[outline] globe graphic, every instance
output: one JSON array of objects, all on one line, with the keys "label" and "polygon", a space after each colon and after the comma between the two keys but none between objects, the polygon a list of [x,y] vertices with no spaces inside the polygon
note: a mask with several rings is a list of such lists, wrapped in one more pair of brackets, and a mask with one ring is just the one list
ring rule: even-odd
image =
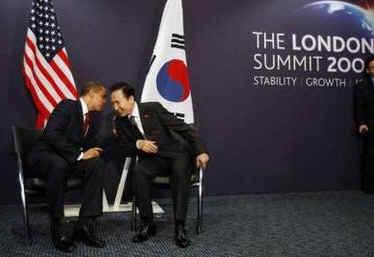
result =
[{"label": "globe graphic", "polygon": [[313,34],[325,35],[336,34],[346,38],[351,37],[357,37],[359,38],[364,37],[369,39],[374,36],[374,14],[373,10],[366,10],[359,6],[353,4],[340,1],[318,1],[303,6],[295,12],[296,19],[304,21],[294,25],[298,27],[298,31],[304,31]]},{"label": "globe graphic", "polygon": [[156,81],[157,85],[157,89],[160,95],[165,99],[172,102],[182,102],[186,100],[190,94],[190,89],[188,75],[188,70],[186,66],[183,61],[175,59],[171,59],[173,60],[168,61],[163,65],[158,73]]}]

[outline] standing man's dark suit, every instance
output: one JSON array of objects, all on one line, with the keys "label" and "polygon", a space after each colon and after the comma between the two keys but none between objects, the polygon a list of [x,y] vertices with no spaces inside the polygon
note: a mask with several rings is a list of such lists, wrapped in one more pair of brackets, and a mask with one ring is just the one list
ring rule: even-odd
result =
[{"label": "standing man's dark suit", "polygon": [[363,173],[363,190],[368,193],[374,193],[374,84],[371,76],[366,76],[357,86],[355,94],[355,111],[356,121],[359,127],[359,132],[362,134],[366,134],[366,140],[365,163]]},{"label": "standing man's dark suit", "polygon": [[[92,233],[81,236],[88,231],[83,231],[91,220],[96,217],[102,215],[102,199],[103,177],[105,173],[104,162],[99,158],[100,152],[100,148],[96,148],[96,144],[97,124],[87,118],[86,129],[84,129],[84,119],[82,107],[85,103],[82,99],[85,97],[93,103],[84,105],[89,115],[90,106],[94,106],[98,112],[105,102],[105,88],[100,84],[93,84],[88,83],[87,95],[76,101],[70,100],[63,100],[57,105],[52,113],[44,130],[38,142],[33,148],[27,158],[27,164],[35,175],[46,177],[46,191],[49,207],[51,222],[52,239],[56,248],[63,251],[70,252],[74,250],[75,244],[65,235],[61,233],[62,219],[64,216],[64,195],[66,180],[68,177],[77,176],[82,178],[84,185],[82,190],[81,207],[79,215],[80,219],[76,228],[75,233],[76,238],[91,246],[102,247],[104,246],[100,240],[95,242],[97,238],[93,237],[87,239]],[[95,98],[89,99],[91,93]],[[89,241],[93,238],[93,242]]]},{"label": "standing man's dark suit", "polygon": [[[112,104],[114,109],[119,115],[115,121],[115,128],[118,135],[118,150],[122,156],[138,156],[138,161],[134,169],[136,202],[139,209],[142,222],[142,226],[138,229],[137,234],[133,239],[134,242],[141,242],[147,240],[149,236],[154,235],[155,231],[151,201],[151,182],[154,177],[161,174],[170,175],[174,208],[176,231],[176,242],[178,246],[185,247],[189,245],[189,240],[184,237],[184,226],[186,217],[190,187],[190,182],[191,170],[195,164],[195,158],[199,162],[200,156],[204,156],[203,163],[204,168],[209,158],[206,149],[196,130],[191,126],[186,124],[169,112],[160,104],[156,102],[142,103],[137,104],[134,99],[134,90],[126,82],[120,82],[112,86],[111,90],[112,94]],[[183,137],[190,145],[185,146],[173,134],[173,132]],[[133,114],[137,120],[136,125],[132,121]]]}]

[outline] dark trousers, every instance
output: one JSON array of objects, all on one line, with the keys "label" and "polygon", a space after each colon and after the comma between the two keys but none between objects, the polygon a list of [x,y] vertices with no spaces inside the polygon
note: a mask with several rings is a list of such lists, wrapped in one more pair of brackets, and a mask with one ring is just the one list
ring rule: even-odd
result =
[{"label": "dark trousers", "polygon": [[369,125],[369,130],[367,135],[366,138],[366,148],[364,160],[365,161],[364,165],[363,174],[363,189],[367,191],[374,192],[374,122],[369,122],[368,127]]},{"label": "dark trousers", "polygon": [[175,220],[179,222],[184,222],[186,218],[190,189],[190,180],[192,164],[190,155],[186,154],[181,154],[178,157],[168,158],[152,156],[141,158],[134,168],[134,172],[136,204],[139,208],[140,216],[143,221],[150,222],[153,220],[153,214],[151,202],[151,183],[152,179],[159,175],[164,176],[170,176],[172,194]]},{"label": "dark trousers", "polygon": [[64,217],[64,196],[67,178],[72,177],[78,177],[82,178],[83,182],[80,213],[79,214],[80,217],[94,217],[102,215],[102,205],[103,185],[105,170],[105,164],[100,158],[96,158],[88,160],[82,160],[77,162],[73,165],[69,165],[64,159],[55,153],[45,152],[40,152],[32,154],[29,159],[31,164],[31,168],[33,175],[44,177],[46,180],[46,193],[50,211],[52,218],[60,218]]}]

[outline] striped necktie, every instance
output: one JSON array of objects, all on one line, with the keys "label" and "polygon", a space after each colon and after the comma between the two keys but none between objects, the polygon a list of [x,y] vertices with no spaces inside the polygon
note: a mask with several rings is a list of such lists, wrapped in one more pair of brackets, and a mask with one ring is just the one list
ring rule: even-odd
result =
[{"label": "striped necktie", "polygon": [[89,127],[90,121],[90,114],[88,111],[85,115],[85,116],[83,124],[83,135],[85,136],[87,133]]}]

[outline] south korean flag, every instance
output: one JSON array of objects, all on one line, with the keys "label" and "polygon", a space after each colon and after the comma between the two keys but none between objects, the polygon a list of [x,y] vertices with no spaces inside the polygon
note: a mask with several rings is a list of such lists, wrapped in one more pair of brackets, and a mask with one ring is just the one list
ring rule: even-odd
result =
[{"label": "south korean flag", "polygon": [[141,102],[158,101],[169,111],[173,113],[179,118],[183,119],[188,124],[194,123],[194,119],[191,94],[185,50],[185,41],[183,23],[183,12],[181,0],[168,0],[164,8],[157,39],[155,44],[152,58],[150,68],[146,77],[141,98]]}]

